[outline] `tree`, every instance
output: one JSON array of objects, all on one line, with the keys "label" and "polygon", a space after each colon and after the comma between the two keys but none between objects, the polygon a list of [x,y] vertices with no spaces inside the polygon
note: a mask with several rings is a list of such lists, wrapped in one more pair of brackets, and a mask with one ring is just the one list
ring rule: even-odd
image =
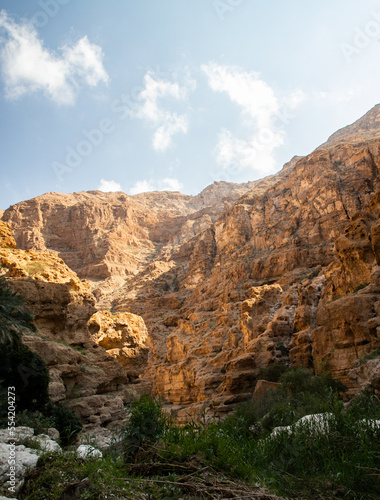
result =
[{"label": "tree", "polygon": [[15,345],[20,343],[20,334],[24,328],[35,332],[36,328],[33,322],[33,315],[25,309],[26,302],[25,302],[24,298],[11,290],[4,277],[0,277],[0,345],[5,344]]},{"label": "tree", "polygon": [[0,385],[3,391],[10,387],[16,387],[16,403],[18,411],[39,409],[49,401],[48,394],[49,375],[45,364],[39,355],[33,352],[21,342],[21,335],[24,330],[36,332],[36,328],[33,322],[33,315],[25,307],[26,303],[23,297],[12,291],[5,279],[1,276],[0,281]]}]

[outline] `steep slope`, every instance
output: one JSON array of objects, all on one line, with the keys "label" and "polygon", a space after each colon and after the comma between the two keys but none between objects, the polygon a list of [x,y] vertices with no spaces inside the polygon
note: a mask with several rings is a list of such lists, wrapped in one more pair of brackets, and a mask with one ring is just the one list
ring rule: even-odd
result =
[{"label": "steep slope", "polygon": [[[149,390],[149,384],[137,380],[146,361],[147,351],[145,344],[147,337],[146,327],[142,319],[129,314],[116,315],[95,313],[95,298],[90,292],[90,284],[80,279],[55,253],[17,249],[9,227],[0,220],[0,276],[5,276],[13,290],[19,292],[26,300],[27,306],[35,316],[35,323],[38,329],[36,334],[24,333],[22,341],[43,358],[50,373],[49,395],[52,401],[65,403],[76,411],[81,418],[86,429],[111,428],[126,419],[127,415],[124,404],[131,401],[137,393]],[[115,340],[119,337],[123,338],[123,364],[120,363],[120,350],[114,349],[110,352],[105,350],[111,346],[115,348]],[[100,340],[96,335],[101,328],[103,334]],[[27,370],[25,376],[25,384],[29,383]],[[103,345],[106,337],[109,345]],[[129,343],[131,348],[127,349]]]},{"label": "steep slope", "polygon": [[[375,349],[380,342],[377,329],[379,296],[377,271],[378,249],[371,232],[377,230],[378,209],[376,189],[380,166],[379,139],[366,142],[356,141],[320,148],[306,158],[296,158],[267,186],[258,186],[245,195],[206,230],[172,254],[166,265],[157,263],[124,288],[114,302],[114,311],[130,310],[143,316],[149,328],[152,342],[149,375],[157,392],[176,405],[189,405],[211,401],[222,410],[228,410],[228,405],[248,396],[253,390],[261,368],[276,362],[302,364],[317,370],[328,369],[352,391],[371,383],[379,391],[379,379],[374,368],[362,368],[360,376],[354,374],[358,360]],[[370,113],[380,115],[379,107]]]},{"label": "steep slope", "polygon": [[340,143],[361,144],[371,142],[380,139],[380,104],[378,104],[361,118],[352,124],[345,127],[339,130],[329,137],[328,141],[317,149],[325,149]]},{"label": "steep slope", "polygon": [[[149,359],[145,374],[152,382],[154,391],[173,404],[181,416],[210,404],[221,412],[228,411],[232,404],[252,394],[261,369],[271,363],[290,363],[311,368],[318,372],[328,370],[343,381],[351,393],[370,384],[375,391],[380,391],[379,360],[363,358],[380,345],[380,254],[379,225],[380,109],[378,105],[356,123],[334,134],[330,140],[305,158],[295,157],[278,174],[245,186],[214,184],[196,197],[187,197],[178,193],[146,193],[132,197],[119,193],[77,193],[73,195],[47,195],[13,206],[4,213],[3,219],[10,222],[21,247],[54,248],[71,267],[90,279],[101,309],[111,304],[113,313],[132,313],[142,316],[148,328]],[[103,295],[111,276],[120,280],[112,283],[107,296]],[[100,325],[95,335],[103,335]]]},{"label": "steep slope", "polygon": [[[12,226],[17,244],[21,249],[53,250],[82,278],[92,281],[97,297],[107,290],[107,284],[120,283],[127,278],[137,273],[140,269],[153,260],[163,247],[168,251],[191,238],[208,227],[223,211],[227,205],[249,190],[254,183],[240,185],[223,182],[211,185],[197,196],[188,196],[173,192],[157,192],[131,196],[121,193],[83,192],[71,194],[50,193],[10,207],[1,218]],[[96,290],[96,283],[100,281],[100,288]]]}]

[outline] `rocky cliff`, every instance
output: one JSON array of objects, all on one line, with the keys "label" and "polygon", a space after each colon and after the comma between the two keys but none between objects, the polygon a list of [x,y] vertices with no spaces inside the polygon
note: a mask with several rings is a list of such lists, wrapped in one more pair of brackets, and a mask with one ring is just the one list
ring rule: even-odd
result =
[{"label": "rocky cliff", "polygon": [[[173,247],[177,247],[201,232],[220,216],[224,209],[249,190],[255,183],[239,185],[220,181],[210,186],[197,196],[188,196],[175,192],[155,192],[132,196],[121,193],[83,192],[71,194],[50,193],[13,206],[3,214],[3,220],[11,224],[18,247],[42,251],[53,250],[81,277],[92,282],[95,295],[99,296],[107,291],[107,285],[111,282],[111,288],[134,275],[148,262],[154,261],[158,254],[163,251],[169,253]],[[101,285],[98,289],[95,284],[100,281]]]},{"label": "rocky cliff", "polygon": [[[113,314],[134,314],[143,317],[148,329],[146,342],[150,350],[144,374],[151,381],[154,391],[161,395],[181,413],[183,406],[196,412],[207,403],[221,411],[228,411],[231,404],[249,396],[254,389],[262,368],[274,362],[306,366],[318,372],[327,370],[342,381],[352,393],[368,385],[380,392],[379,360],[368,355],[380,346],[380,261],[379,225],[380,107],[377,106],[356,123],[336,133],[323,145],[305,158],[295,157],[278,174],[249,185],[240,186],[217,183],[196,197],[187,197],[178,193],[148,193],[130,197],[122,193],[79,193],[72,195],[50,194],[9,207],[2,219],[10,223],[20,248],[55,249],[66,263],[83,278],[89,279],[100,310],[110,306]],[[119,335],[116,344],[105,340],[104,346],[121,361],[123,356],[123,336]],[[102,328],[97,320],[93,325],[95,337],[102,340]]]},{"label": "rocky cliff", "polygon": [[[38,330],[37,335],[30,332],[23,334],[23,342],[42,357],[46,364],[50,375],[49,394],[53,402],[63,402],[75,410],[82,420],[86,429],[111,428],[126,419],[125,403],[132,401],[139,393],[149,391],[149,385],[137,380],[146,359],[146,328],[142,319],[131,315],[110,315],[106,313],[97,313],[95,307],[95,299],[90,290],[90,286],[86,281],[82,280],[52,251],[46,252],[16,249],[16,245],[8,225],[0,221],[0,275],[5,276],[13,289],[21,294],[26,300],[28,308],[33,312]],[[112,337],[120,336],[123,340],[123,365],[118,362],[119,352],[114,351],[110,352],[103,348],[102,343],[107,336]],[[102,339],[94,335],[93,325],[101,324]],[[127,349],[128,341],[132,344],[132,349]]]}]

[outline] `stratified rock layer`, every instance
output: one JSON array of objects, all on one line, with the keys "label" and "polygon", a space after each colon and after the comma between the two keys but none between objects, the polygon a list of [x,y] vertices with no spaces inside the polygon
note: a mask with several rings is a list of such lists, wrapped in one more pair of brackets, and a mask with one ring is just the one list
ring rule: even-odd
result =
[{"label": "stratified rock layer", "polygon": [[[0,226],[0,274],[6,277],[13,290],[17,291],[25,298],[28,308],[33,312],[38,330],[38,334],[24,333],[23,342],[33,351],[39,354],[46,364],[50,374],[49,394],[52,401],[56,403],[65,403],[76,411],[83,422],[85,429],[112,428],[121,424],[127,417],[125,403],[132,401],[140,393],[149,391],[149,384],[136,380],[144,368],[140,366],[146,359],[147,353],[140,344],[134,349],[128,349],[128,362],[121,364],[95,342],[87,326],[89,321],[102,314],[106,317],[107,313],[96,313],[94,295],[89,291],[90,285],[78,277],[55,253],[14,249],[9,243],[9,228]],[[143,319],[133,315],[123,314],[121,324],[128,330],[133,325],[132,335],[137,339],[146,341],[147,332]],[[131,384],[132,379],[139,383]]]},{"label": "stratified rock layer", "polygon": [[[142,316],[148,328],[149,357],[144,375],[150,378],[154,391],[173,404],[181,415],[194,413],[203,405],[210,403],[221,412],[229,410],[230,405],[252,394],[262,368],[274,362],[304,366],[319,372],[326,370],[344,382],[351,394],[369,385],[379,393],[379,361],[368,357],[380,344],[380,270],[379,176],[380,156],[380,109],[378,105],[358,122],[336,133],[323,145],[307,157],[296,157],[277,174],[248,186],[239,187],[223,183],[212,186],[196,197],[187,197],[178,193],[148,193],[132,197],[119,193],[106,194],[95,192],[66,195],[50,194],[13,206],[4,213],[3,220],[10,223],[15,232],[18,244],[25,248],[53,248],[81,277],[90,279],[101,306],[110,305],[115,316],[131,313]],[[123,349],[121,342],[131,343],[132,338],[119,319],[107,315],[92,320],[95,338],[120,359]]]}]

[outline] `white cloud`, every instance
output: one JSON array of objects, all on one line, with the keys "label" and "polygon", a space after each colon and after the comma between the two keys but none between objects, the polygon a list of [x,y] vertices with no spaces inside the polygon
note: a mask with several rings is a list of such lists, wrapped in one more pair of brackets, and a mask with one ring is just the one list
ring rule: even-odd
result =
[{"label": "white cloud", "polygon": [[289,111],[294,109],[305,99],[302,91],[298,90],[285,97],[280,98],[271,87],[254,72],[247,73],[239,68],[230,66],[221,66],[215,63],[210,63],[201,67],[206,76],[212,91],[226,93],[232,102],[239,106],[244,130],[243,137],[238,138],[228,129],[223,128],[220,133],[215,153],[218,164],[224,169],[232,167],[237,170],[250,168],[262,175],[272,173],[276,167],[274,152],[283,142],[285,133],[284,126],[289,122]]},{"label": "white cloud", "polygon": [[239,68],[228,66],[221,66],[214,63],[210,63],[201,67],[208,78],[209,85],[214,91],[227,93],[232,102],[236,103],[242,108],[243,116],[248,119],[257,121],[258,128],[269,126],[271,118],[274,113],[279,111],[279,103],[272,88],[258,77],[258,73],[250,73],[242,72]]},{"label": "white cloud", "polygon": [[160,188],[159,190],[179,191],[182,189],[183,185],[175,178],[167,178],[160,180],[158,183]]},{"label": "white cloud", "polygon": [[164,151],[171,145],[173,136],[180,132],[186,134],[188,130],[188,120],[186,116],[180,116],[174,113],[166,118],[166,122],[159,127],[154,134],[153,139],[153,146],[155,150],[160,151]]},{"label": "white cloud", "polygon": [[136,182],[131,189],[128,190],[129,194],[133,195],[141,193],[155,191],[155,186],[149,181],[145,179],[146,180],[138,181]]},{"label": "white cloud", "polygon": [[113,180],[109,180],[101,179],[100,183],[97,189],[100,191],[107,192],[115,192],[122,191],[121,185],[115,181]]},{"label": "white cloud", "polygon": [[222,129],[215,152],[218,164],[225,170],[232,166],[237,170],[246,169],[254,169],[258,171],[263,175],[268,174],[274,171],[276,166],[273,154],[274,149],[283,143],[283,133],[279,132],[273,133],[270,128],[260,130],[258,134],[253,136],[249,139],[240,139],[232,135],[230,131],[226,129]]},{"label": "white cloud", "polygon": [[[142,119],[155,128],[153,139],[153,148],[157,151],[165,152],[171,146],[174,136],[180,133],[186,134],[188,130],[188,117],[187,113],[179,114],[167,108],[171,105],[168,101],[176,101],[182,102],[186,100],[189,92],[195,88],[195,82],[187,76],[182,86],[177,82],[170,82],[156,76],[149,70],[144,77],[144,90],[141,91],[138,97],[138,103],[135,111],[131,112],[131,116],[137,118]],[[160,101],[165,100],[166,106],[162,106]]]},{"label": "white cloud", "polygon": [[66,45],[61,48],[62,55],[60,56],[44,47],[42,42],[38,37],[38,33],[32,25],[25,22],[18,24],[9,18],[4,9],[0,13],[0,33],[4,34],[0,39],[0,59],[7,98],[16,99],[26,94],[42,92],[55,102],[59,104],[69,105],[74,103],[78,89],[85,84],[93,87],[102,82],[107,83],[109,79],[102,63],[103,55],[101,48],[94,44],[90,43],[86,36],[73,45]]},{"label": "white cloud", "polygon": [[150,179],[150,180],[145,179],[141,181],[137,181],[132,188],[128,190],[129,194],[133,195],[146,192],[159,191],[180,191],[183,186],[176,178],[166,178],[157,180]]}]

